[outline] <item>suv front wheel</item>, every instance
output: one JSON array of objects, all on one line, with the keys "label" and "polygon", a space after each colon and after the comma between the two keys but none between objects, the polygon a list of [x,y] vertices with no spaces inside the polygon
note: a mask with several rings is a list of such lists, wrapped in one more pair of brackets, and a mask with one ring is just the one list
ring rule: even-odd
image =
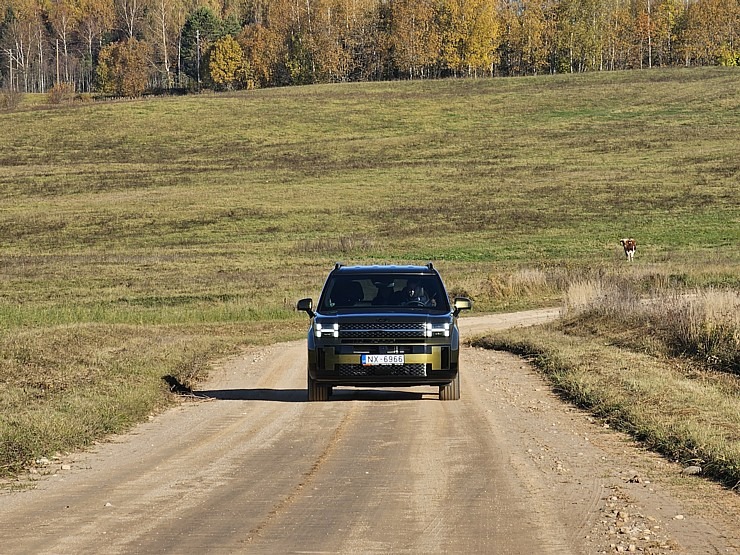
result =
[{"label": "suv front wheel", "polygon": [[307,372],[307,385],[308,401],[328,401],[331,390],[331,386],[324,386],[319,384],[311,377],[310,372]]},{"label": "suv front wheel", "polygon": [[459,371],[454,379],[448,384],[439,387],[439,399],[443,401],[454,400],[460,400],[460,376]]}]

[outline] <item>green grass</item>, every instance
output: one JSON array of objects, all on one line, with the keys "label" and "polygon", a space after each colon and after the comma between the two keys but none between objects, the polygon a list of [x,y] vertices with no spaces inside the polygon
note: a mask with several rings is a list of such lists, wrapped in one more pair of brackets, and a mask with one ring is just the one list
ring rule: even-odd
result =
[{"label": "green grass", "polygon": [[[26,345],[39,364],[17,364],[13,349],[24,337],[90,334],[116,349],[117,330],[140,339],[150,356],[135,363],[151,376],[141,382],[141,398],[162,399],[162,376],[177,371],[155,358],[158,333],[186,335],[197,348],[186,356],[198,362],[245,344],[299,336],[306,317],[292,310],[297,298],[317,295],[332,263],[436,262],[452,291],[474,297],[478,311],[509,310],[557,303],[568,282],[579,276],[621,275],[648,289],[654,286],[740,285],[740,161],[740,96],[735,68],[699,69],[518,78],[327,85],[251,91],[242,93],[49,106],[27,96],[14,112],[0,112],[0,375],[43,375],[73,359],[67,391],[84,392],[106,408],[110,394],[86,378],[85,368],[95,366],[95,354],[73,340],[52,345],[40,340]],[[41,447],[22,449],[7,437],[26,437],[8,411],[0,415],[0,468],[18,464],[14,452],[38,454]],[[637,262],[627,268],[618,241],[627,235],[638,238]],[[33,381],[16,390],[8,407],[39,394]],[[39,444],[76,445],[74,441],[57,441],[40,434]],[[207,366],[204,362],[182,380],[197,380]],[[112,373],[121,354],[100,367]]]}]

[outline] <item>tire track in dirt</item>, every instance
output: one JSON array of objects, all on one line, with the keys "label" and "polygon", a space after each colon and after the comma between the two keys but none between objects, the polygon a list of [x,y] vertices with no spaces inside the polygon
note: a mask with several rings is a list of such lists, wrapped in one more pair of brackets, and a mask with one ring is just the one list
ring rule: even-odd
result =
[{"label": "tire track in dirt", "polygon": [[265,519],[250,531],[247,536],[247,541],[252,542],[256,537],[260,536],[273,520],[288,509],[312,482],[324,463],[331,455],[349,425],[355,410],[352,406],[339,423],[322,452],[318,456],[309,470],[303,475],[303,479],[296,487],[296,488],[274,506],[268,513]]}]

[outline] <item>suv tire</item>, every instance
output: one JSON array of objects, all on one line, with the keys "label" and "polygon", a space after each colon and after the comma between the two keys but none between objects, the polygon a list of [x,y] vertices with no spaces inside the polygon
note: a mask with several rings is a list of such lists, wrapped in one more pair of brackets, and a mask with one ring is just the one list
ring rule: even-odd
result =
[{"label": "suv tire", "polygon": [[443,385],[439,387],[439,399],[443,401],[456,400],[460,400],[460,376],[459,371],[455,378],[449,384]]},{"label": "suv tire", "polygon": [[330,393],[331,387],[317,384],[315,380],[311,376],[307,371],[307,388],[308,400],[309,402],[318,401],[328,401]]}]

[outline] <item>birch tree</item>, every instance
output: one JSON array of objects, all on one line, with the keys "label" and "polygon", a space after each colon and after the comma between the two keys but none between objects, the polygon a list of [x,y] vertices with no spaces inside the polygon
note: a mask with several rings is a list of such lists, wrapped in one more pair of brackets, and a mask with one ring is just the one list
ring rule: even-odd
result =
[{"label": "birch tree", "polygon": [[504,45],[502,51],[504,68],[510,74],[536,74],[547,69],[554,72],[555,66],[556,49],[555,42],[555,6],[548,0],[523,0],[519,2],[505,2],[502,6],[501,12],[503,41]]},{"label": "birch tree", "polygon": [[63,52],[63,71],[64,69],[63,81],[67,83],[71,83],[69,67],[69,55],[68,46],[71,34],[77,31],[77,27],[80,19],[80,7],[77,0],[50,0],[47,9],[47,13],[48,17],[56,36],[56,83],[63,79],[60,74],[58,42],[61,41]]},{"label": "birch tree", "polygon": [[389,43],[393,60],[395,66],[410,79],[428,76],[431,68],[435,63],[441,46],[441,37],[436,22],[436,15],[435,2],[431,0],[398,0],[392,3],[390,10]]},{"label": "birch tree", "polygon": [[134,38],[140,29],[140,24],[144,7],[144,0],[115,0],[116,10],[122,29],[128,38]]},{"label": "birch tree", "polygon": [[16,90],[27,92],[41,92],[45,90],[46,80],[45,76],[44,49],[46,37],[41,6],[34,0],[13,0],[6,18],[6,40],[10,71],[14,72],[11,79]]},{"label": "birch tree", "polygon": [[112,0],[79,0],[79,19],[78,30],[85,44],[86,50],[85,58],[83,62],[84,74],[83,80],[86,90],[92,90],[95,58],[98,51],[102,46],[102,36],[113,27],[115,19],[115,8]]},{"label": "birch tree", "polygon": [[145,35],[153,47],[154,62],[159,70],[161,85],[166,89],[170,89],[173,85],[173,65],[177,60],[177,49],[179,41],[179,33],[182,26],[181,18],[184,11],[184,6],[182,0],[151,0],[149,32]]},{"label": "birch tree", "polygon": [[443,0],[440,6],[441,52],[442,63],[456,75],[476,76],[479,71],[486,71],[492,74],[497,60],[497,51],[501,41],[501,31],[493,0]]},{"label": "birch tree", "polygon": [[699,0],[695,3],[690,5],[687,11],[687,24],[684,36],[687,63],[705,65],[720,62],[723,57],[736,57],[740,47],[738,43],[740,35],[740,0]]},{"label": "birch tree", "polygon": [[562,58],[560,67],[570,72],[578,72],[603,69],[604,64],[605,20],[605,13],[601,0],[561,0],[558,6],[558,42]]},{"label": "birch tree", "polygon": [[680,20],[682,8],[680,0],[660,0],[653,3],[652,12],[652,44],[655,64],[662,66],[671,64],[673,60],[677,26]]}]

